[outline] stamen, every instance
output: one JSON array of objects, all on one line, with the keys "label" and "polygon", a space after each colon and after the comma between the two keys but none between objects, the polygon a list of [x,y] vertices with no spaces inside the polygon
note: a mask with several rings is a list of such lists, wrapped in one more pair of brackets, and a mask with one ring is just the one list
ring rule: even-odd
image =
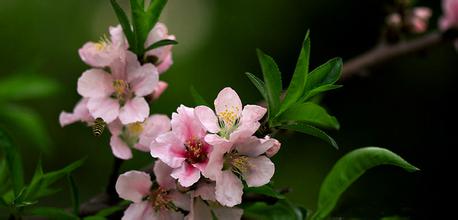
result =
[{"label": "stamen", "polygon": [[156,212],[159,211],[173,210],[175,211],[178,209],[177,208],[171,201],[166,190],[160,187],[156,190],[152,191],[148,199],[150,201],[151,205]]},{"label": "stamen", "polygon": [[248,172],[249,167],[248,158],[247,156],[243,156],[239,155],[239,156],[234,157],[231,162],[232,167],[232,171],[241,175],[247,172]]},{"label": "stamen", "polygon": [[141,122],[134,122],[136,123],[132,123],[128,125],[127,124],[127,128],[129,132],[132,136],[138,136],[143,132],[144,126],[143,128],[143,123]]},{"label": "stamen", "polygon": [[205,151],[205,147],[203,142],[201,140],[193,138],[193,139],[188,140],[185,144],[185,146],[187,150],[186,157],[188,162],[192,164],[199,163],[203,162],[207,160],[207,152]]},{"label": "stamen", "polygon": [[97,51],[101,51],[105,49],[107,46],[111,44],[111,42],[106,35],[104,35],[100,38],[99,42],[95,43],[95,46]]},{"label": "stamen", "polygon": [[235,113],[240,111],[238,107],[232,107],[232,109],[231,109],[226,106],[226,108],[224,111],[220,112],[219,112],[218,116],[223,122],[224,120],[224,125],[229,127],[233,126],[238,118],[238,115]]}]

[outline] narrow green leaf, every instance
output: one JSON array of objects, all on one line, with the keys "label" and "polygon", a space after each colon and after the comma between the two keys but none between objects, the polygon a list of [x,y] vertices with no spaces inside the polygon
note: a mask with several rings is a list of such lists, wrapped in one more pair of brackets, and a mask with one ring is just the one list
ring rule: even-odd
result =
[{"label": "narrow green leaf", "polygon": [[79,215],[79,207],[80,205],[79,192],[74,179],[70,173],[68,174],[67,175],[67,180],[69,184],[71,193],[72,202],[73,208],[73,212],[75,215]]},{"label": "narrow green leaf", "polygon": [[247,193],[251,193],[265,195],[274,198],[279,199],[283,199],[287,198],[285,196],[281,194],[270,186],[268,185],[263,185],[265,186],[257,187],[248,187],[244,188],[244,192]]},{"label": "narrow green leaf", "polygon": [[301,101],[304,102],[305,102],[319,94],[322,93],[332,90],[337,89],[342,87],[342,85],[334,85],[328,84],[330,85],[323,85],[313,89],[307,92],[303,97]]},{"label": "narrow green leaf", "polygon": [[34,174],[31,181],[24,194],[25,201],[26,200],[33,200],[37,198],[31,198],[31,196],[29,196],[33,193],[36,193],[39,189],[43,175],[42,164],[41,158],[37,164]]},{"label": "narrow green leaf", "polygon": [[76,216],[72,214],[65,211],[66,210],[50,207],[38,207],[31,210],[27,212],[32,216],[46,217],[46,219],[53,220],[79,220],[78,216]]},{"label": "narrow green leaf", "polygon": [[59,170],[47,173],[43,175],[43,178],[46,182],[49,185],[64,177],[68,174],[72,172],[83,165],[85,159],[81,159],[79,160],[74,162]]},{"label": "narrow green leaf", "polygon": [[13,101],[28,99],[40,98],[47,97],[51,95],[56,94],[59,90],[59,85],[56,81],[43,76],[38,75],[34,74],[19,74],[17,75],[13,75],[6,78],[0,79],[0,101],[6,101],[15,100]]},{"label": "narrow green leaf", "polygon": [[17,195],[19,194],[24,185],[23,169],[21,157],[17,148],[12,144],[11,140],[4,131],[0,128],[0,150],[3,151],[7,162],[10,176],[11,179],[13,184],[14,194]]},{"label": "narrow green leaf", "polygon": [[120,23],[124,33],[126,37],[131,48],[130,49],[134,51],[132,52],[136,52],[135,47],[136,44],[133,32],[132,31],[130,23],[128,18],[126,14],[119,4],[115,1],[117,0],[110,0],[111,4]]},{"label": "narrow green leaf", "polygon": [[301,209],[285,199],[286,200],[278,200],[274,205],[269,205],[263,202],[257,202],[249,206],[244,209],[243,217],[247,219],[252,219],[275,220],[304,220],[306,217],[306,213],[303,213]]},{"label": "narrow green leaf", "polygon": [[208,102],[205,100],[195,88],[196,87],[192,86],[190,88],[191,95],[194,101],[195,105],[202,105],[209,106]]},{"label": "narrow green leaf", "polygon": [[318,67],[311,72],[308,77],[304,91],[303,97],[300,102],[304,102],[308,92],[312,90],[321,86],[334,84],[340,77],[343,64],[341,58],[333,58],[324,64]]},{"label": "narrow green leaf", "polygon": [[298,60],[297,61],[296,67],[282,104],[281,103],[281,108],[278,114],[280,114],[286,110],[292,105],[296,103],[301,97],[303,95],[306,84],[308,72],[309,65],[310,49],[311,44],[310,42],[309,31],[307,31]]},{"label": "narrow green leaf", "polygon": [[268,104],[269,116],[269,121],[274,118],[278,111],[280,106],[280,97],[282,89],[281,73],[280,72],[277,65],[273,59],[269,56],[265,54],[259,49],[257,51],[258,57],[261,67],[263,74],[265,84],[266,100]]},{"label": "narrow green leaf", "polygon": [[248,72],[245,73],[252,83],[258,90],[264,99],[267,101],[267,96],[265,88],[265,85],[263,81],[254,75]]},{"label": "narrow green leaf", "polygon": [[16,105],[5,105],[0,108],[0,121],[11,126],[18,133],[30,139],[30,145],[33,147],[37,147],[42,153],[48,154],[51,152],[51,148],[52,142],[50,136],[45,127],[45,124],[41,116],[31,109],[22,106]]},{"label": "narrow green leaf", "polygon": [[352,151],[344,156],[335,164],[322,183],[319,195],[317,210],[313,215],[312,220],[321,220],[326,218],[334,208],[339,198],[344,191],[355,181],[368,170],[374,167],[382,165],[392,165],[400,167],[410,172],[418,171],[419,169],[413,166],[396,154],[386,149],[375,147],[367,147]]},{"label": "narrow green leaf", "polygon": [[322,107],[312,102],[307,102],[300,104],[296,104],[292,106],[286,111],[278,117],[278,121],[283,122],[296,122],[294,121],[306,122],[321,127],[328,128],[339,129],[340,126],[336,118],[328,114],[326,110]]},{"label": "narrow green leaf", "polygon": [[339,149],[339,148],[336,142],[333,138],[323,131],[313,126],[307,124],[303,122],[295,122],[294,124],[284,125],[281,128],[295,131],[307,134],[316,137],[325,141],[333,146],[334,148]]},{"label": "narrow green leaf", "polygon": [[163,39],[163,40],[158,41],[149,46],[145,49],[145,52],[161,47],[169,45],[174,45],[178,44],[178,42],[174,40],[167,39]]}]

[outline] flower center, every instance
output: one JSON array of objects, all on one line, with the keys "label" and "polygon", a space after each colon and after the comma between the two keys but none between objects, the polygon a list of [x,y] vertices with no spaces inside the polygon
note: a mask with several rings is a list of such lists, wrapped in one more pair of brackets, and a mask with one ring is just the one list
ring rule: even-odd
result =
[{"label": "flower center", "polygon": [[121,105],[124,105],[127,99],[129,98],[130,94],[129,84],[126,81],[122,80],[114,80],[113,83],[113,87],[115,91],[113,95],[118,100]]},{"label": "flower center", "polygon": [[143,123],[141,122],[134,122],[136,123],[132,123],[128,125],[127,124],[127,129],[130,134],[130,135],[134,136],[138,136],[137,137],[143,132],[144,126],[143,128]]},{"label": "flower center", "polygon": [[234,150],[225,155],[224,158],[224,165],[223,169],[229,169],[233,172],[240,175],[249,171],[250,166],[248,161],[248,157],[243,155],[240,155]]},{"label": "flower center", "polygon": [[218,114],[219,119],[224,122],[224,126],[227,127],[231,127],[235,124],[238,119],[237,111],[238,113],[240,108],[236,107],[227,108],[227,105],[226,108],[226,109]]},{"label": "flower center", "polygon": [[108,39],[106,35],[105,35],[100,38],[99,42],[95,43],[95,47],[97,51],[101,51],[106,49],[104,48],[108,48],[106,47],[111,44],[110,40]]},{"label": "flower center", "polygon": [[159,211],[173,210],[177,210],[177,208],[171,201],[166,190],[160,187],[151,192],[148,198],[148,200],[151,204],[151,205],[156,212]]},{"label": "flower center", "polygon": [[204,162],[208,160],[207,155],[207,146],[200,139],[196,139],[194,138],[189,140],[185,143],[186,151],[187,149],[186,155],[187,161],[192,164]]}]

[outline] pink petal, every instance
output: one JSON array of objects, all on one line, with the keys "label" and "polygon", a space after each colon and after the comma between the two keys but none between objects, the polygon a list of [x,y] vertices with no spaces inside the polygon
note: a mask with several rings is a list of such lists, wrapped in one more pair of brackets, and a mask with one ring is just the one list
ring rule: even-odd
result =
[{"label": "pink petal", "polygon": [[187,194],[179,192],[179,191],[174,190],[170,192],[169,192],[168,196],[172,201],[174,205],[184,210],[188,210],[189,211],[191,207],[191,197]]},{"label": "pink petal", "polygon": [[109,97],[114,91],[113,84],[112,86],[113,80],[112,76],[108,73],[100,69],[92,69],[85,71],[82,75],[78,80],[77,90],[80,95],[84,97],[95,98]]},{"label": "pink petal", "polygon": [[129,171],[119,176],[115,186],[116,190],[119,195],[119,197],[133,202],[138,203],[142,201],[143,197],[148,195],[150,191],[150,187],[152,186],[152,181],[151,183],[150,175],[144,172],[136,171]]},{"label": "pink petal", "polygon": [[216,185],[215,182],[206,182],[202,181],[200,182],[199,182],[193,194],[193,197],[200,197],[204,200],[209,201],[216,201],[215,194],[215,189]]},{"label": "pink petal", "polygon": [[131,150],[125,142],[117,135],[112,135],[110,139],[110,144],[113,155],[120,159],[127,160],[132,158],[132,154]]},{"label": "pink petal", "polygon": [[153,100],[157,100],[168,87],[168,84],[167,83],[163,81],[159,81],[155,89],[154,90],[152,96],[153,94]]},{"label": "pink petal", "polygon": [[[273,146],[266,151],[266,156],[270,158],[271,157],[272,157],[277,154],[281,147],[281,143],[277,140],[272,138],[273,139],[269,139],[274,141],[274,142]],[[266,136],[266,140],[267,139],[271,137]]]},{"label": "pink petal", "polygon": [[196,168],[192,166],[185,162],[181,167],[174,169],[171,175],[173,178],[178,179],[178,181],[181,185],[185,187],[189,187],[198,181],[200,177],[200,171]]},{"label": "pink petal", "polygon": [[197,198],[193,198],[191,212],[186,216],[186,220],[212,220],[213,218],[210,207],[201,200],[203,199]]},{"label": "pink petal", "polygon": [[220,206],[213,209],[213,211],[215,214],[218,220],[240,220],[242,217],[243,213],[243,209],[238,208],[234,207],[231,208],[227,207]]},{"label": "pink petal", "polygon": [[276,139],[260,139],[254,136],[249,137],[246,141],[236,144],[236,148],[239,153],[239,154],[248,156],[249,157],[256,157],[260,155],[265,153],[268,149],[272,148],[276,143]]},{"label": "pink petal", "polygon": [[120,121],[125,125],[136,122],[142,122],[148,117],[149,113],[149,106],[145,99],[140,97],[135,97],[135,98],[126,102],[124,106],[120,109],[119,116]]},{"label": "pink petal", "polygon": [[240,121],[242,122],[240,123],[248,123],[257,122],[263,118],[267,111],[267,109],[260,106],[254,105],[246,105],[243,109]]},{"label": "pink petal", "polygon": [[103,98],[91,98],[89,99],[87,107],[93,118],[102,118],[106,123],[110,123],[116,119],[118,117],[119,113],[119,103],[117,100],[107,97]]},{"label": "pink petal", "polygon": [[164,59],[163,61],[158,64],[160,65],[157,65],[157,67],[159,74],[161,74],[167,71],[172,65],[173,64],[172,53],[170,52]]},{"label": "pink petal", "polygon": [[208,157],[209,157],[209,160],[207,165],[204,171],[202,171],[203,176],[215,181],[221,173],[223,168],[224,160],[224,154],[230,150],[231,146],[232,145],[225,144],[221,145],[214,145],[212,150]]},{"label": "pink petal", "polygon": [[67,126],[65,125],[71,124],[78,121],[82,121],[87,123],[92,121],[94,120],[92,116],[90,114],[88,110],[87,105],[88,100],[87,98],[83,98],[78,102],[73,110],[73,113],[61,112],[60,116],[59,117],[59,121],[62,127]]},{"label": "pink petal", "polygon": [[[158,22],[148,35],[147,39],[145,42],[145,48],[149,47],[149,46],[158,41],[166,39],[175,40],[175,36],[171,35],[168,35],[168,31],[166,26],[162,23]],[[171,52],[172,46],[173,45],[168,45],[151,50],[147,51],[145,55],[148,56],[153,56],[157,57],[159,63],[162,63]]]},{"label": "pink petal", "polygon": [[242,142],[247,139],[254,135],[257,130],[259,129],[260,125],[260,123],[258,122],[250,122],[252,123],[248,123],[240,124],[238,128],[230,134],[229,140],[233,143]]},{"label": "pink petal", "polygon": [[246,182],[249,187],[257,187],[262,186],[270,182],[270,180],[272,177],[275,171],[275,167],[273,163],[272,163],[270,159],[264,156],[258,156],[260,157],[252,158],[248,158],[249,168],[248,172],[244,173],[243,175]]},{"label": "pink petal", "polygon": [[175,133],[176,137],[180,139],[183,143],[188,140],[196,138],[198,139],[203,138],[206,132],[197,118],[194,113],[194,108],[190,108],[183,105],[177,108],[177,113],[173,113],[171,122],[172,130]]},{"label": "pink petal", "polygon": [[[233,113],[235,118],[233,119],[240,117],[240,116],[242,109],[242,104],[240,99],[238,95],[232,88],[227,87],[222,90],[219,93],[217,97],[214,102],[216,113],[220,118],[221,113],[226,112],[231,112]],[[229,123],[225,119],[221,118],[223,120],[228,124]]]},{"label": "pink petal", "polygon": [[173,169],[163,162],[159,160],[158,159],[155,163],[153,170],[156,177],[156,180],[161,187],[167,190],[175,188],[175,179],[172,178],[171,175]]},{"label": "pink petal", "polygon": [[231,142],[215,134],[207,134],[205,137],[205,142],[206,142],[211,145],[230,145],[231,143]]},{"label": "pink petal", "polygon": [[157,137],[162,134],[170,130],[171,129],[170,120],[166,115],[160,115],[156,114],[158,115],[153,115],[146,119],[143,125],[143,131],[140,135],[139,138],[139,142],[136,146],[137,149],[147,152],[150,151],[149,145],[153,142],[154,142]]},{"label": "pink petal", "polygon": [[109,124],[108,123],[108,128],[111,134],[115,136],[116,136],[120,134],[122,130],[124,125],[118,120],[116,120],[114,121]]},{"label": "pink petal", "polygon": [[146,96],[152,93],[158,84],[159,78],[157,70],[155,66],[151,64],[145,64],[139,68],[134,71],[130,72],[128,72],[128,81],[130,86],[137,96]]},{"label": "pink petal", "polygon": [[123,29],[122,29],[121,25],[116,25],[118,26],[110,27],[109,28],[109,29],[112,45],[117,48],[127,50],[128,48],[128,44],[126,39],[124,35]]},{"label": "pink petal", "polygon": [[98,43],[89,42],[85,44],[84,44],[82,48],[79,49],[79,54],[82,60],[87,64],[93,67],[102,68],[108,66],[111,62],[112,64],[114,58],[109,48],[108,47],[102,48],[104,49],[99,49],[100,45],[98,45]]},{"label": "pink petal", "polygon": [[158,158],[171,167],[176,168],[180,167],[185,160],[185,155],[186,153],[185,148],[182,142],[176,138],[172,131],[167,133],[163,134],[156,138],[156,142],[153,142],[150,146],[150,152],[153,158]]},{"label": "pink petal", "polygon": [[195,114],[203,126],[206,130],[212,133],[217,133],[221,130],[218,123],[218,119],[213,110],[206,106],[197,106],[195,109]]},{"label": "pink petal", "polygon": [[121,220],[159,220],[158,216],[157,215],[154,211],[152,206],[146,201],[142,201],[144,202],[134,203],[130,204],[128,208],[125,210],[124,215]]},{"label": "pink petal", "polygon": [[243,185],[240,179],[234,174],[229,170],[224,170],[218,178],[216,182],[216,193],[215,191],[217,201],[221,204],[225,206],[232,207],[241,203],[243,191]]}]

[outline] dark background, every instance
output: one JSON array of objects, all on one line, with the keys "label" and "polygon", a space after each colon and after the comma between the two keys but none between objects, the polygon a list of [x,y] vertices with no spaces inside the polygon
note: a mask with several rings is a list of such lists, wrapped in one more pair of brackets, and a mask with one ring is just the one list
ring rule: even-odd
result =
[{"label": "dark background", "polygon": [[[439,219],[452,216],[457,190],[455,157],[456,87],[458,56],[453,47],[447,44],[385,63],[369,71],[367,77],[356,77],[345,81],[342,89],[331,92],[323,98],[323,105],[340,120],[341,131],[330,131],[342,148],[337,151],[317,139],[299,134],[281,137],[282,149],[275,159],[277,171],[273,180],[278,187],[291,187],[290,199],[311,209],[315,209],[319,185],[333,164],[345,153],[353,149],[366,146],[385,147],[397,153],[419,168],[421,172],[411,174],[394,167],[382,167],[371,170],[354,184],[343,196],[334,215],[338,216],[374,218],[387,215],[409,216],[413,219]],[[347,60],[373,47],[378,41],[384,20],[386,1],[292,0],[278,1],[272,0],[226,1],[204,0],[170,0],[161,18],[180,42],[174,49],[174,66],[161,78],[169,83],[169,88],[157,103],[153,104],[152,111],[170,115],[180,104],[193,105],[189,90],[191,84],[210,101],[224,87],[229,86],[238,91],[244,104],[257,102],[261,97],[245,76],[244,72],[260,73],[254,48],[260,48],[275,58],[282,71],[284,83],[289,81],[305,32],[310,28],[312,41],[311,64],[313,68],[333,57],[339,56]],[[61,84],[60,92],[51,98],[29,101],[22,103],[36,110],[43,116],[52,139],[52,153],[42,155],[45,170],[57,169],[87,155],[86,164],[74,174],[80,189],[82,201],[102,190],[111,171],[112,159],[107,133],[101,138],[95,138],[87,127],[79,123],[61,129],[58,123],[58,116],[61,110],[71,111],[79,98],[76,89],[76,82],[81,73],[88,68],[79,58],[77,51],[87,40],[95,41],[117,22],[108,0],[0,0],[0,78],[27,70],[54,78]],[[11,135],[20,146],[29,180],[40,154],[39,150],[18,131]],[[137,153],[132,160],[125,163],[122,170],[138,169],[151,161],[150,155]],[[62,207],[71,206],[67,187],[62,183],[64,190],[45,203]],[[425,1],[416,4],[431,6],[434,11],[430,29],[435,30],[440,11],[440,1]],[[119,0],[126,7],[128,1]]]}]

